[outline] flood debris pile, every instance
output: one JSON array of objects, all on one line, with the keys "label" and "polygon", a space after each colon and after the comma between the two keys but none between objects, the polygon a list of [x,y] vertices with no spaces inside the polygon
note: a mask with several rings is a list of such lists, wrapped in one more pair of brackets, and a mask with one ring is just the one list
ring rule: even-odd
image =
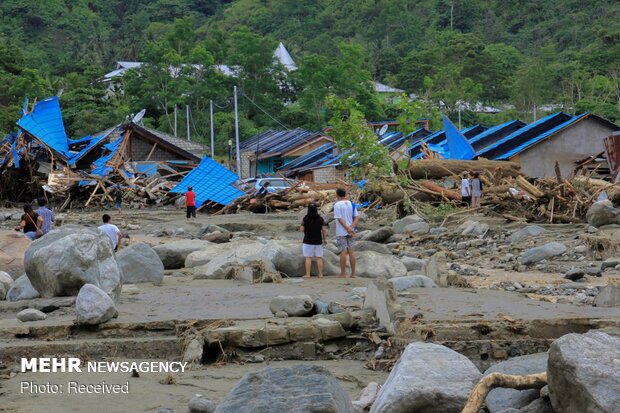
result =
[{"label": "flood debris pile", "polygon": [[26,100],[21,117],[17,122],[18,131],[3,138],[0,142],[0,199],[15,202],[29,201],[43,194],[62,209],[79,207],[97,207],[114,205],[119,199],[118,190],[125,207],[142,208],[148,206],[173,204],[181,198],[188,185],[203,182],[203,186],[197,185],[197,207],[226,205],[243,194],[232,185],[238,179],[236,175],[221,165],[202,155],[205,149],[202,145],[184,140],[143,126],[138,118],[79,139],[71,139],[66,134],[57,96],[30,104]]}]

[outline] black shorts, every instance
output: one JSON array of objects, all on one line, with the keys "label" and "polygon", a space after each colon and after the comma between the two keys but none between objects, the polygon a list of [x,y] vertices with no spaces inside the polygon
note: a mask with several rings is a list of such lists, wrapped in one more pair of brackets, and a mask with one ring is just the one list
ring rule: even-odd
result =
[{"label": "black shorts", "polygon": [[467,206],[471,205],[472,196],[462,196],[462,204]]}]

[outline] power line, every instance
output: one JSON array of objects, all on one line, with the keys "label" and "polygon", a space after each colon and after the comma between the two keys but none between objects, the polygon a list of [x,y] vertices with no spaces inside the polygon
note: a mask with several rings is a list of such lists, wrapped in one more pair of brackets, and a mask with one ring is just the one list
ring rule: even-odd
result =
[{"label": "power line", "polygon": [[266,110],[261,107],[245,94],[245,92],[241,89],[239,89],[244,97],[260,110],[266,115],[281,126],[287,130],[291,130],[291,128],[287,126],[268,113]]}]

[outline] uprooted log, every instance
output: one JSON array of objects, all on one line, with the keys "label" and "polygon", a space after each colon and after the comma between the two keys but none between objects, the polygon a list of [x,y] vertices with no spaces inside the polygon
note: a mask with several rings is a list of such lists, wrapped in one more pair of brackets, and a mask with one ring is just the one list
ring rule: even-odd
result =
[{"label": "uprooted log", "polygon": [[518,390],[533,389],[539,389],[543,387],[547,384],[547,372],[523,376],[511,375],[500,373],[492,373],[480,380],[473,389],[467,402],[461,413],[478,413],[481,409],[489,392],[493,389],[499,387],[506,388],[510,388]]},{"label": "uprooted log", "polygon": [[409,163],[409,176],[413,179],[435,179],[457,175],[461,175],[464,172],[487,170],[496,177],[514,177],[519,176],[519,164],[513,162],[501,161],[493,161],[481,159],[479,160],[456,160],[434,159],[424,159],[420,160],[414,160]]},{"label": "uprooted log", "polygon": [[430,181],[424,181],[419,184],[423,187],[438,194],[447,199],[453,201],[461,201],[462,199],[461,195],[457,192],[449,190],[445,188]]}]

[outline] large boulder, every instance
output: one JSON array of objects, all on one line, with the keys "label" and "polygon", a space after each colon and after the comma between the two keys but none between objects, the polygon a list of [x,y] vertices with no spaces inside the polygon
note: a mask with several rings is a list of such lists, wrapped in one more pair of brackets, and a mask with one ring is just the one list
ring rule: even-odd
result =
[{"label": "large boulder", "polygon": [[279,296],[271,300],[270,305],[270,310],[274,315],[280,312],[285,312],[288,316],[295,317],[307,315],[314,309],[314,300],[309,295],[298,295],[296,296]]},{"label": "large boulder", "polygon": [[121,271],[118,265],[109,237],[100,230],[64,228],[59,230],[55,230],[34,241],[25,253],[25,263],[26,273],[34,288],[45,298],[57,296],[73,296],[77,294],[82,286],[86,284],[92,284],[100,288],[114,299],[118,298],[122,287]]},{"label": "large boulder", "polygon": [[12,277],[7,272],[1,271],[0,272],[0,284],[4,287],[5,291],[9,290],[14,281]]},{"label": "large boulder", "polygon": [[546,259],[565,253],[567,251],[567,247],[563,244],[558,242],[551,242],[544,245],[537,247],[531,248],[525,251],[522,255],[522,263],[526,265],[534,264]]},{"label": "large boulder", "polygon": [[407,270],[408,271],[415,271],[420,272],[420,273],[425,271],[427,263],[427,261],[422,259],[406,256],[405,256],[401,258],[401,259]]},{"label": "large boulder", "polygon": [[409,276],[397,277],[391,278],[389,281],[393,286],[396,291],[402,291],[407,290],[411,288],[436,288],[437,286],[435,282],[427,276],[421,275],[407,275]]},{"label": "large boulder", "polygon": [[[424,219],[416,215],[409,215],[401,219],[397,220],[392,223],[392,228],[395,234],[404,234],[412,231],[412,228],[416,227],[411,225],[419,223],[425,223]],[[419,226],[419,229],[423,228],[423,226]],[[428,227],[428,224],[425,226]]]},{"label": "large boulder", "polygon": [[620,286],[610,284],[602,288],[597,295],[594,300],[593,304],[598,307],[620,307]]},{"label": "large boulder", "polygon": [[457,413],[461,411],[467,401],[471,391],[482,375],[468,358],[444,346],[431,343],[414,342],[408,345],[388,377],[369,413]]},{"label": "large boulder", "polygon": [[554,341],[549,350],[548,375],[549,394],[553,408],[556,412],[571,413],[593,412],[610,413],[619,411],[620,403],[620,339],[601,332],[589,332],[585,334],[567,334]]},{"label": "large boulder", "polygon": [[[491,413],[499,412],[505,409],[512,408],[519,409],[528,405],[540,396],[539,389],[519,390],[504,388],[497,388],[490,391],[486,398],[486,403],[487,407]],[[527,375],[541,373],[547,370],[548,353],[537,353],[530,355],[515,357],[494,365],[485,371],[484,376],[494,373],[501,373],[513,375]]]},{"label": "large boulder", "polygon": [[385,254],[389,255],[392,254],[391,250],[386,245],[379,243],[371,241],[362,240],[356,242],[355,247],[355,251],[359,252],[366,251],[373,251],[381,254]]},{"label": "large boulder", "polygon": [[117,260],[122,271],[123,282],[130,284],[151,282],[156,283],[162,283],[164,275],[164,265],[156,252],[148,245],[144,243],[137,243],[125,248],[117,255]]},{"label": "large boulder", "polygon": [[24,273],[24,254],[32,242],[22,234],[14,231],[0,231],[0,269],[8,273],[14,279],[16,279]]},{"label": "large boulder", "polygon": [[620,210],[616,209],[606,202],[597,202],[592,205],[588,210],[586,214],[586,219],[588,223],[592,226],[596,228],[600,227],[604,225],[615,224],[620,224]]},{"label": "large boulder", "polygon": [[514,242],[518,242],[523,241],[529,238],[537,236],[542,234],[546,231],[542,227],[535,225],[529,225],[512,233],[509,237],[509,241]]},{"label": "large boulder", "polygon": [[[305,275],[304,260],[302,252],[302,245],[299,243],[283,242],[274,242],[269,244],[268,248],[272,250],[272,261],[276,269],[282,273],[290,277],[300,277]],[[324,248],[324,273],[327,275],[339,273],[339,257],[329,250]],[[313,263],[311,275],[316,275],[316,267]]]},{"label": "large boulder", "polygon": [[354,408],[348,395],[339,382],[323,367],[311,365],[298,365],[290,368],[268,368],[261,371],[247,374],[240,381],[225,397],[216,409],[215,413],[310,413],[354,413]]},{"label": "large boulder", "polygon": [[174,242],[158,245],[153,248],[163,263],[165,269],[179,269],[184,267],[186,258],[193,252],[202,250],[213,244],[208,241],[200,240],[182,240]]},{"label": "large boulder", "polygon": [[378,229],[370,232],[361,239],[365,241],[370,241],[380,243],[384,242],[391,237],[394,233],[393,228],[387,227],[382,227]]},{"label": "large boulder", "polygon": [[356,270],[356,275],[365,278],[374,278],[383,277],[388,278],[405,276],[407,274],[407,270],[404,264],[394,255],[381,254],[373,251],[363,251],[356,254],[357,261]]},{"label": "large boulder", "polygon": [[105,322],[117,316],[118,312],[113,301],[108,294],[93,284],[85,284],[80,290],[76,300],[76,305],[77,323],[85,325],[97,325]]},{"label": "large boulder", "polygon": [[6,295],[6,301],[16,301],[27,300],[36,298],[41,297],[39,293],[32,285],[27,275],[24,274],[15,281],[7,292]]}]

